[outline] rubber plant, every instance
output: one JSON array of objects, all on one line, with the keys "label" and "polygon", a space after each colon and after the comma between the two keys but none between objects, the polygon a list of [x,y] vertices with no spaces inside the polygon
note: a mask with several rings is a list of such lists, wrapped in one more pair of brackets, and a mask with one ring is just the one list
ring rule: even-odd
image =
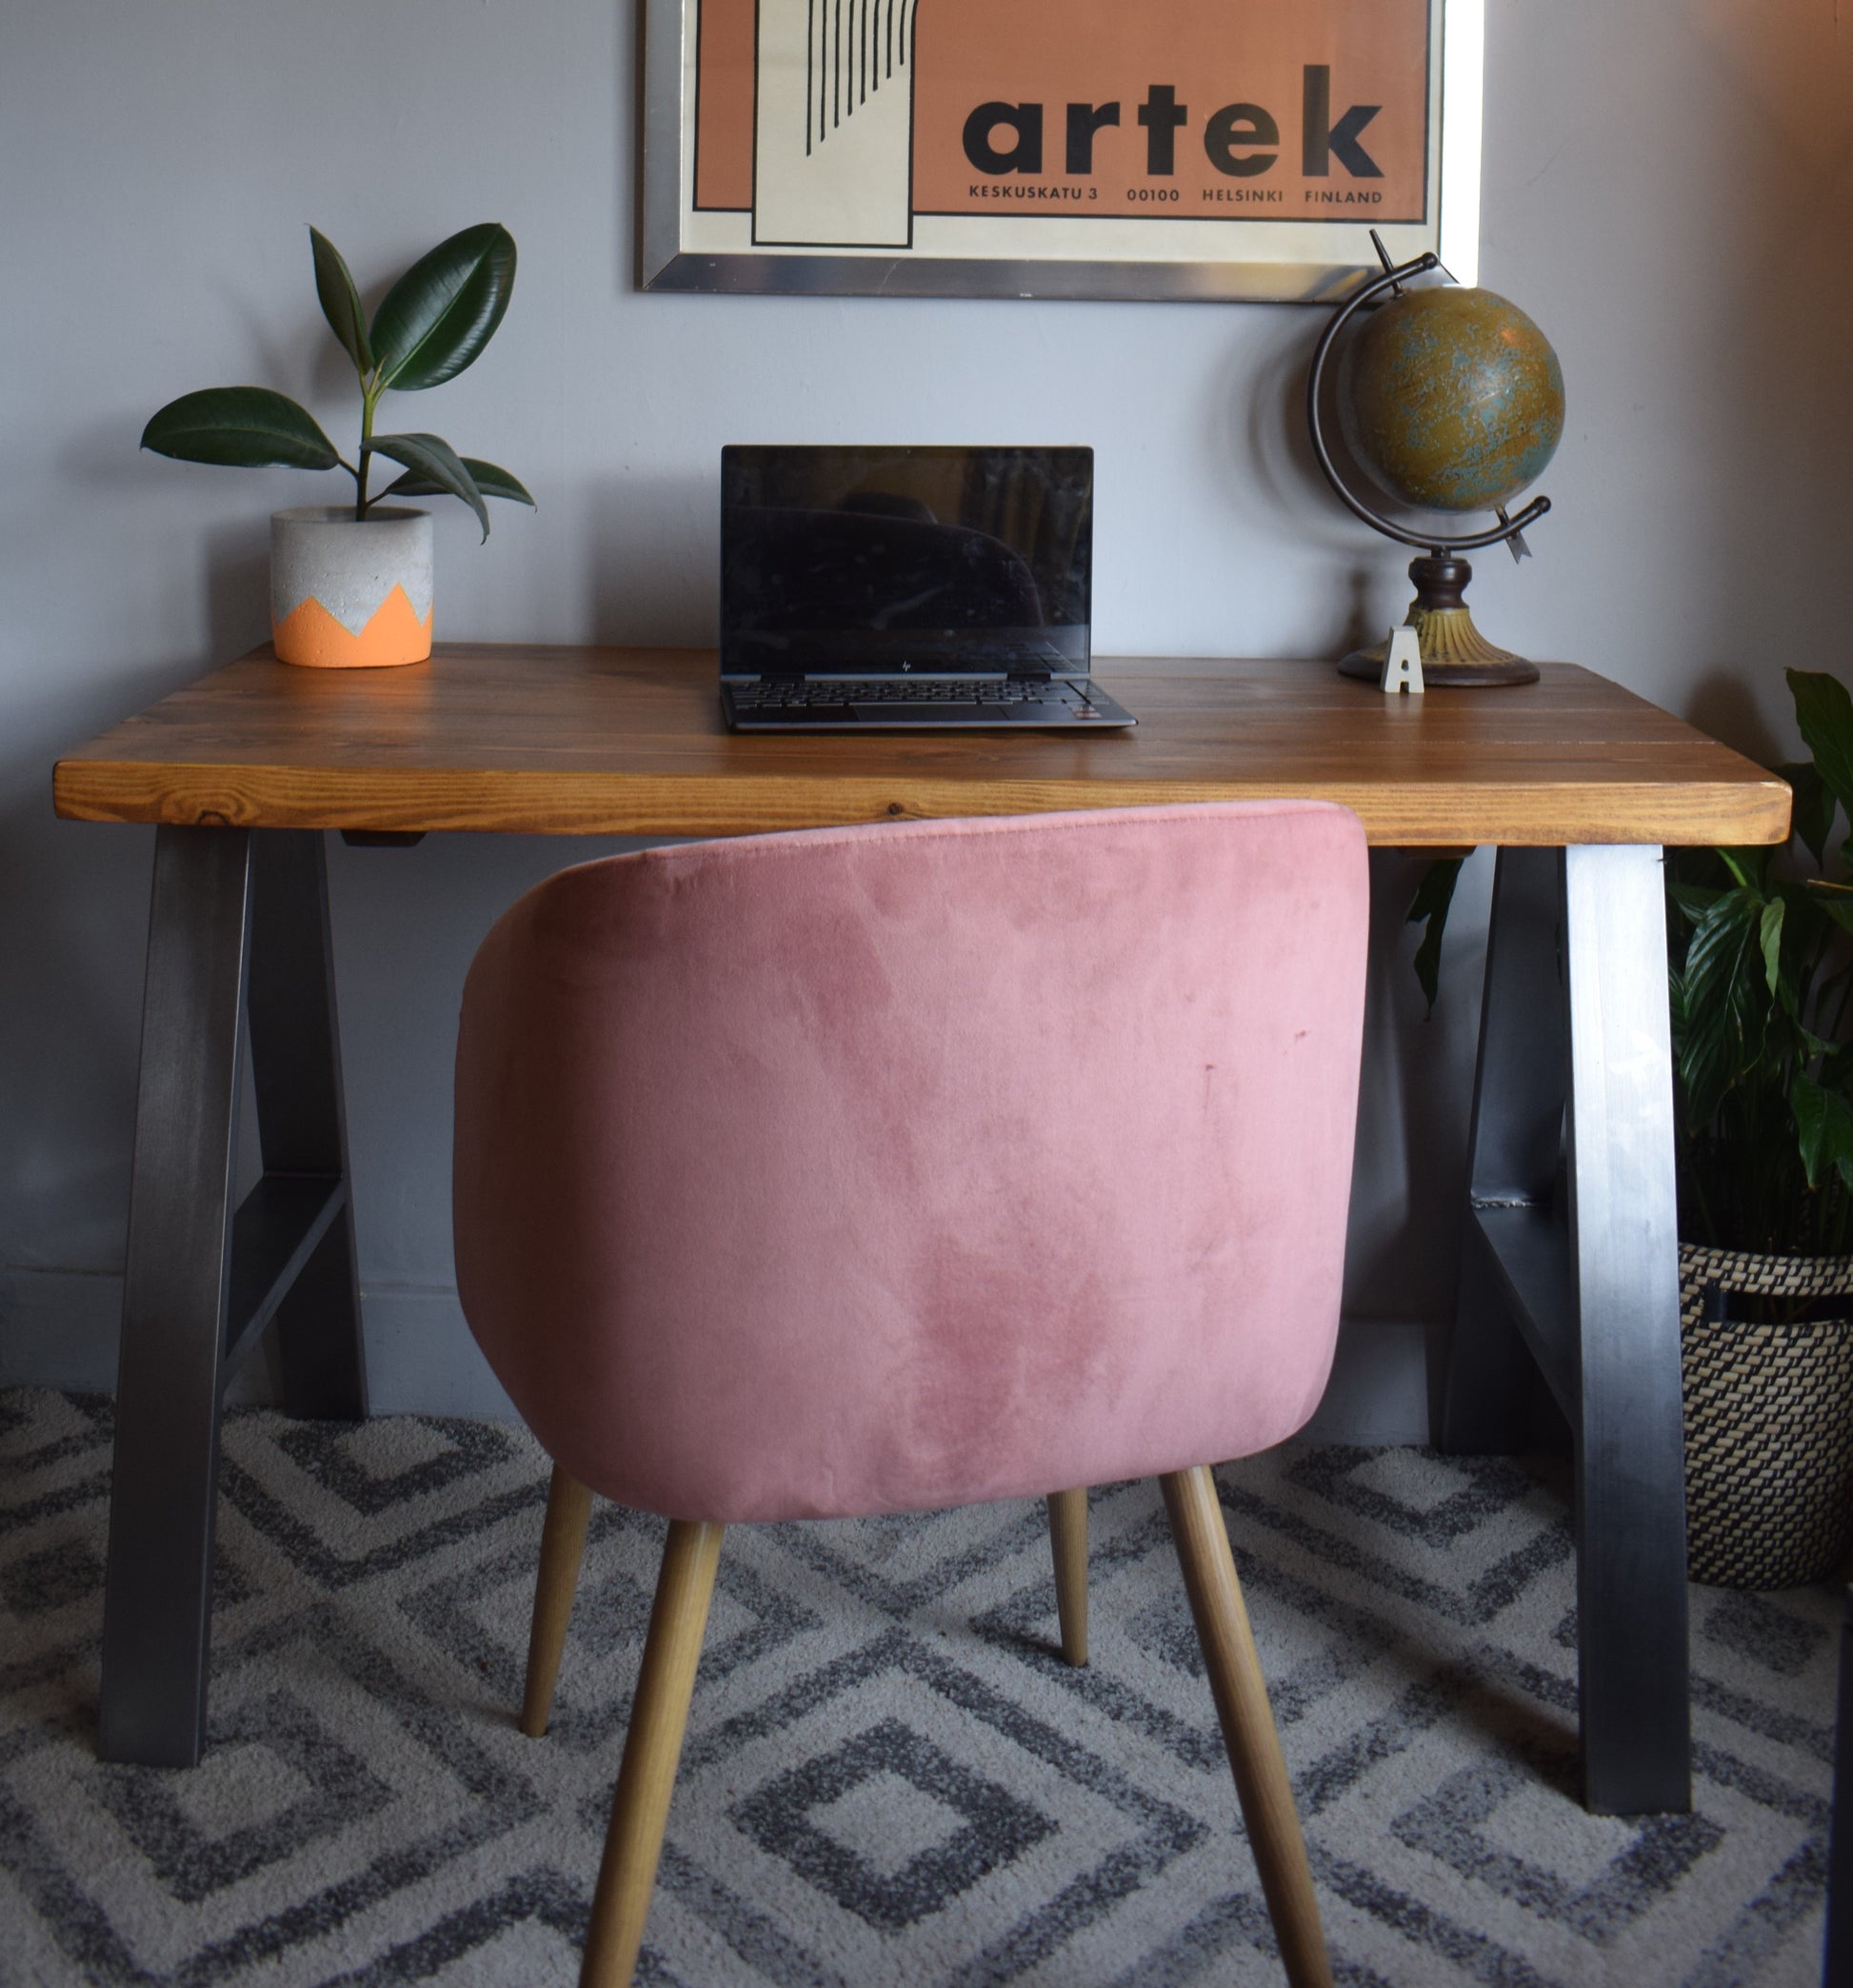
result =
[{"label": "rubber plant", "polygon": [[1853,1241],[1853,1051],[1846,1040],[1853,984],[1853,888],[1844,880],[1853,860],[1853,831],[1835,844],[1839,820],[1853,829],[1853,699],[1831,674],[1787,670],[1799,731],[1812,758],[1776,769],[1794,789],[1793,833],[1788,846],[1677,853],[1667,865],[1682,1238],[1689,1242],[1781,1256],[1842,1255]]},{"label": "rubber plant", "polygon": [[[492,464],[457,454],[447,441],[427,431],[375,433],[375,415],[387,391],[416,391],[435,387],[464,371],[482,353],[506,314],[514,280],[517,247],[506,228],[490,222],[465,229],[423,255],[391,285],[369,324],[347,262],[320,230],[309,229],[316,290],[325,318],[357,372],[362,403],[358,449],[353,463],[342,456],[310,413],[293,399],[269,388],[246,386],[202,389],[163,406],[143,430],[142,447],[179,460],[237,467],[288,466],[318,470],[344,468],[355,481],[355,521],[385,498],[451,494],[471,507],[487,539],[490,523],[485,499],[492,496],[532,506],[532,498],[515,476]],[[405,471],[384,489],[369,493],[373,457],[389,458]]]}]

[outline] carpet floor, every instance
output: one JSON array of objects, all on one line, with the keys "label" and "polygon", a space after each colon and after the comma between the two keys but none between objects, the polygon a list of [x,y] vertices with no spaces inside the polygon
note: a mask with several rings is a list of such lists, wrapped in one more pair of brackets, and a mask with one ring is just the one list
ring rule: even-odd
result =
[{"label": "carpet floor", "polygon": [[[0,1982],[564,1984],[573,1978],[663,1534],[660,1521],[598,1505],[549,1738],[529,1742],[514,1728],[547,1465],[526,1432],[504,1425],[408,1418],[323,1426],[250,1410],[228,1418],[223,1455],[209,1755],[191,1773],[99,1764],[93,1747],[110,1434],[109,1402],[27,1390],[0,1396]],[[1103,1487],[1091,1502],[1092,1664],[1072,1672],[1056,1658],[1053,1588],[1041,1504],[995,1505],[916,1519],[735,1530],[727,1537],[640,1978],[657,1984],[1023,1984],[1127,1988],[1280,1979],[1156,1485]],[[1339,1981],[1369,1987],[1812,1984],[1820,1980],[1838,1596],[1825,1588],[1764,1597],[1693,1589],[1694,1813],[1654,1819],[1592,1819],[1575,1799],[1573,1544],[1562,1499],[1511,1463],[1401,1449],[1289,1448],[1217,1474],[1295,1785]]]}]

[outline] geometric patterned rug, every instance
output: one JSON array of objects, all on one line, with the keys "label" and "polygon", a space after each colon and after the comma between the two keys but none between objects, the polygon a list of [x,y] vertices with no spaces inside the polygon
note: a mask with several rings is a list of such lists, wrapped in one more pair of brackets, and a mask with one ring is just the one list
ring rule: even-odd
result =
[{"label": "geometric patterned rug", "polygon": [[[517,1426],[418,1418],[317,1425],[253,1409],[227,1419],[208,1755],[190,1774],[98,1763],[93,1747],[110,1429],[108,1401],[25,1390],[0,1396],[0,1982],[552,1984],[573,1980],[662,1537],[661,1522],[598,1503],[549,1738],[529,1742],[515,1728],[547,1465]],[[1048,1548],[1039,1501],[895,1520],[734,1529],[727,1535],[639,1980],[696,1988],[1250,1983],[1281,1978],[1155,1484],[1103,1487],[1091,1502],[1091,1665],[1076,1673],[1058,1660]],[[1838,1595],[1692,1592],[1696,1812],[1684,1818],[1592,1819],[1575,1799],[1573,1548],[1562,1498],[1511,1461],[1329,1446],[1285,1449],[1218,1472],[1223,1502],[1292,1773],[1338,1980],[1362,1987],[1811,1984],[1820,1980]]]}]

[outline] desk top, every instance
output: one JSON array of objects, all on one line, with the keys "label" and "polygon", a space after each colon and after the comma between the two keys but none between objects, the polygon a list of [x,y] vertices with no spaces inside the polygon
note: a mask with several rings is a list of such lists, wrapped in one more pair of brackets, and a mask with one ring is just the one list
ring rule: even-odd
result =
[{"label": "desk top", "polygon": [[1627,843],[1750,845],[1783,840],[1790,820],[1788,787],[1743,758],[1613,684],[1575,666],[1544,664],[1540,684],[1391,699],[1315,660],[1099,659],[1097,675],[1142,721],[1131,733],[984,731],[738,736],[722,726],[713,651],[442,644],[429,663],[385,670],[320,670],[282,666],[264,648],[168,697],[57,764],[53,792],[59,815],[93,821],[406,831],[458,830],[704,836],[894,819],[1289,796],[1327,797],[1358,811],[1373,844],[1417,847]]}]

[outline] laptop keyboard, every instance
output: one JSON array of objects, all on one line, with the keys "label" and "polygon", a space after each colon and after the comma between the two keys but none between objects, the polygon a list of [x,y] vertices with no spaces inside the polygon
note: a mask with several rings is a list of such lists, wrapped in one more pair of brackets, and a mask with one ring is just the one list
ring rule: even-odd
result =
[{"label": "laptop keyboard", "polygon": [[729,686],[735,707],[740,710],[825,708],[891,703],[911,705],[1004,706],[1025,705],[1071,706],[1083,702],[1067,685],[1031,680],[901,680],[886,677],[877,679],[766,680],[756,684],[734,684]]}]

